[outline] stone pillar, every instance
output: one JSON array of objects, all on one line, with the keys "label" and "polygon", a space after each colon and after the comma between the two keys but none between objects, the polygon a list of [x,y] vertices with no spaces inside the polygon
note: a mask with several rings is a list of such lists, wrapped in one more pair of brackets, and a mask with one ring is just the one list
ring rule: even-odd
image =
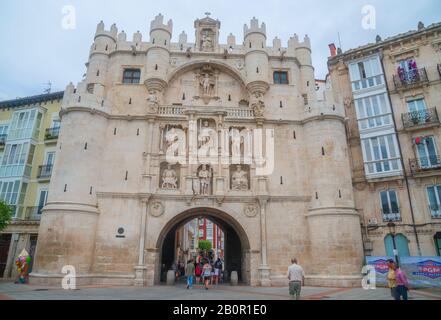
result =
[{"label": "stone pillar", "polygon": [[261,262],[259,268],[259,273],[260,285],[264,287],[271,286],[270,273],[270,267],[268,266],[267,255],[267,238],[266,215],[266,205],[268,200],[268,196],[259,196],[258,198],[260,205],[260,223],[261,245]]},{"label": "stone pillar", "polygon": [[146,277],[146,269],[144,256],[146,231],[147,217],[149,197],[142,200],[142,210],[140,226],[139,254],[138,260],[138,264],[135,268],[135,280],[134,282],[135,286],[144,286]]}]

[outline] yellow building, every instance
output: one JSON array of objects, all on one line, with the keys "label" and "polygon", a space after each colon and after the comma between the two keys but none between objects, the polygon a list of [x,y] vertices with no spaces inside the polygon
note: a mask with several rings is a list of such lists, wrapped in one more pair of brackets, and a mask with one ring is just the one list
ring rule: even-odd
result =
[{"label": "yellow building", "polygon": [[36,247],[41,210],[46,202],[60,126],[59,114],[63,92],[57,92],[0,102],[0,200],[10,204],[13,209],[13,219],[7,228],[0,233],[0,277],[10,278],[15,276],[14,260],[24,248],[33,256]]}]

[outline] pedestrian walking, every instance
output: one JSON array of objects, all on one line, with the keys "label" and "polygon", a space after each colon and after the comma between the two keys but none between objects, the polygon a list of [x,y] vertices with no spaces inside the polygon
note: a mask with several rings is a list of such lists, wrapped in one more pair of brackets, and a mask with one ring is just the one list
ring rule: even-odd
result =
[{"label": "pedestrian walking", "polygon": [[221,276],[222,268],[222,262],[220,258],[217,258],[216,262],[214,264],[214,283],[217,285],[219,282],[219,277]]},{"label": "pedestrian walking", "polygon": [[202,265],[201,263],[197,263],[195,268],[195,272],[196,284],[199,285],[200,283],[202,272]]},{"label": "pedestrian walking", "polygon": [[205,264],[204,264],[202,272],[205,288],[207,291],[209,287],[209,284],[211,276],[211,272],[212,268],[208,260],[205,260]]},{"label": "pedestrian walking", "polygon": [[300,300],[301,286],[304,285],[304,278],[305,276],[303,268],[299,265],[296,263],[298,263],[296,258],[292,258],[291,260],[292,264],[288,268],[289,289],[289,293],[292,299]]},{"label": "pedestrian walking", "polygon": [[396,276],[396,265],[394,261],[395,260],[389,259],[388,262],[388,266],[389,270],[387,275],[388,287],[390,288],[391,294],[391,295],[393,298],[395,300],[399,300],[399,298],[397,299],[398,295],[397,283]]},{"label": "pedestrian walking", "polygon": [[409,283],[406,274],[401,269],[398,265],[395,270],[396,282],[397,286],[397,290],[396,295],[397,293],[396,300],[398,300],[408,300]]},{"label": "pedestrian walking", "polygon": [[195,275],[195,267],[193,259],[190,259],[187,264],[185,272],[186,278],[187,276],[187,289],[191,289],[193,286],[193,278]]}]

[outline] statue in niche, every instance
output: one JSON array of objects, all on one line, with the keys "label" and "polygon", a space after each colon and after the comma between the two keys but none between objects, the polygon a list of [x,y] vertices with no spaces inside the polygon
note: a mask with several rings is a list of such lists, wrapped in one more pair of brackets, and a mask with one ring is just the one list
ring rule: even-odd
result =
[{"label": "statue in niche", "polygon": [[257,91],[251,95],[251,99],[250,104],[254,111],[255,116],[258,117],[262,117],[263,115],[264,109],[265,107],[263,99],[263,95],[262,93]]},{"label": "statue in niche", "polygon": [[248,190],[248,176],[247,172],[243,170],[241,165],[237,165],[236,170],[232,175],[232,190],[241,191]]},{"label": "statue in niche", "polygon": [[211,176],[210,170],[208,169],[206,164],[203,164],[201,169],[198,174],[198,176],[200,184],[200,194],[203,195],[208,195],[209,193],[209,191]]},{"label": "statue in niche", "polygon": [[210,96],[213,94],[214,84],[214,78],[213,80],[209,73],[205,73],[200,76],[202,76],[200,82],[202,89],[203,96]]},{"label": "statue in niche", "polygon": [[155,90],[149,90],[149,94],[147,99],[148,103],[148,112],[151,113],[157,113],[159,105],[157,95]]},{"label": "statue in niche", "polygon": [[177,184],[178,180],[176,172],[171,166],[172,165],[168,164],[166,169],[164,169],[162,176],[162,181],[161,188],[164,189],[173,190],[177,189]]},{"label": "statue in niche", "polygon": [[202,36],[202,51],[212,51],[213,49],[213,41],[208,30],[204,32]]}]

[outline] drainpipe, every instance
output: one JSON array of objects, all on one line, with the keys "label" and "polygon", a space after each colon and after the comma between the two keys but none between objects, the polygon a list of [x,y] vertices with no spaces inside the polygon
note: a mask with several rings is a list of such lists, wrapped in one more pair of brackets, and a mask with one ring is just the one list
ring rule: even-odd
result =
[{"label": "drainpipe", "polygon": [[386,87],[388,100],[391,108],[391,112],[395,131],[397,139],[398,148],[400,153],[400,160],[403,172],[408,198],[411,215],[412,221],[412,225],[415,237],[417,247],[418,255],[422,257],[422,254],[418,235],[416,225],[413,207],[413,204],[410,192],[408,178],[404,164],[403,155],[399,136],[394,112],[394,109],[392,105],[392,101],[389,92],[389,88],[383,61],[383,54],[384,53],[380,52],[380,60],[383,73],[385,79],[385,83]]}]

